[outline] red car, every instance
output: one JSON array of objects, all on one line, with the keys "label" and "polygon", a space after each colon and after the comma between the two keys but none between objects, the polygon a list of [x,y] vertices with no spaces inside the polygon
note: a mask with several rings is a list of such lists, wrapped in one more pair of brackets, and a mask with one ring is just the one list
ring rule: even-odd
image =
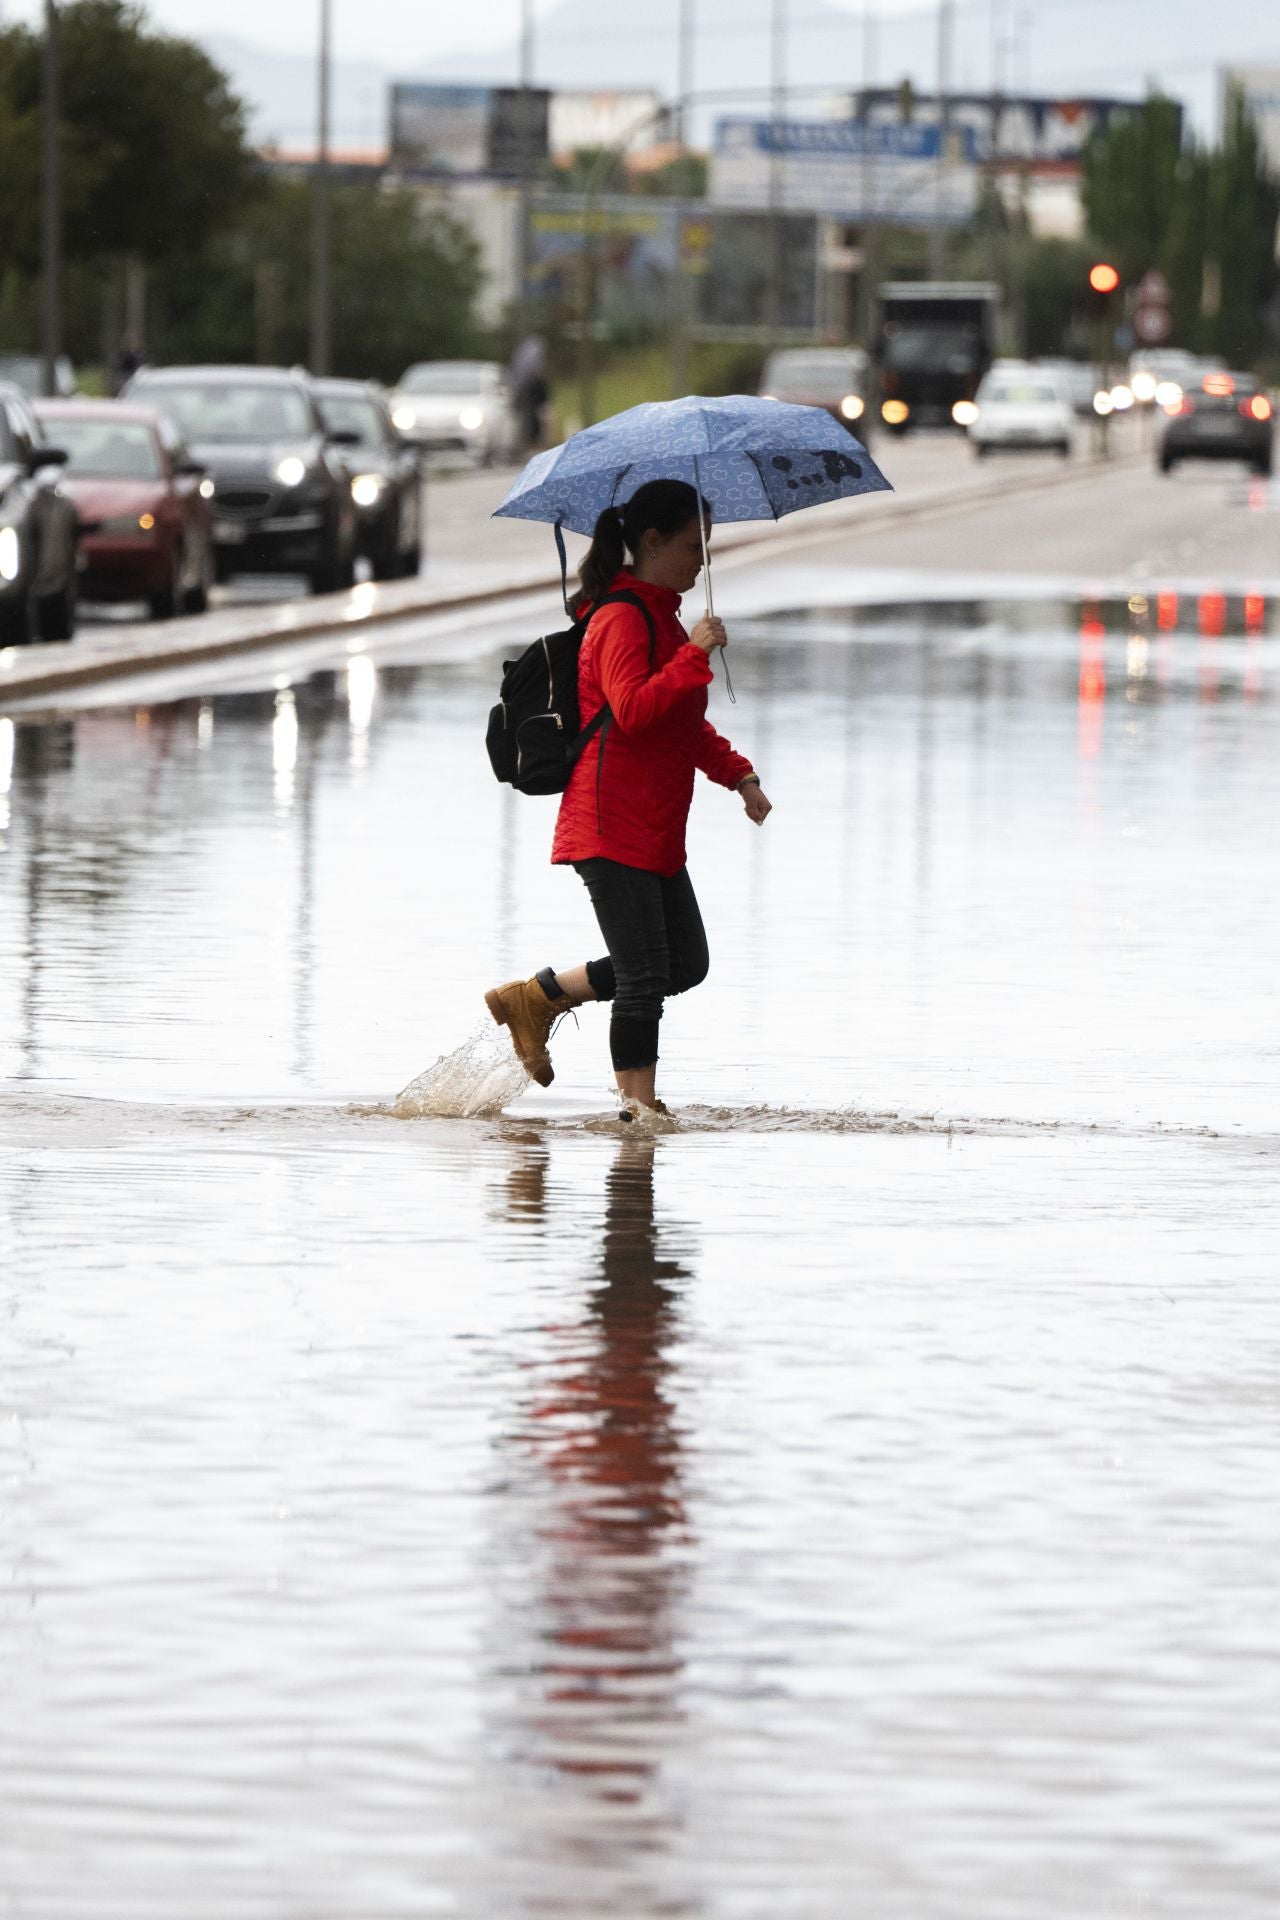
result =
[{"label": "red car", "polygon": [[79,522],[80,590],[84,599],[96,601],[146,600],[154,619],[205,611],[213,576],[211,487],[201,466],[191,460],[172,422],[152,407],[118,402],[75,399],[38,401],[38,416],[68,456],[61,485],[76,507]]}]

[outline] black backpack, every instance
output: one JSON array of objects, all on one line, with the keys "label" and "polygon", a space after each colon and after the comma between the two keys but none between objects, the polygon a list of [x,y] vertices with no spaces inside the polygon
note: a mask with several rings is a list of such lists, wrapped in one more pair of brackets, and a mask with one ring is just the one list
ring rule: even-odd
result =
[{"label": "black backpack", "polygon": [[499,702],[491,709],[485,743],[496,778],[525,794],[542,795],[564,791],[574,765],[594,735],[609,725],[613,717],[606,703],[583,728],[579,709],[578,672],[580,650],[591,616],[606,604],[626,603],[641,611],[649,631],[651,671],[656,654],[656,633],[651,613],[639,595],[623,590],[605,596],[585,615],[568,628],[534,641],[516,660],[505,662]]}]

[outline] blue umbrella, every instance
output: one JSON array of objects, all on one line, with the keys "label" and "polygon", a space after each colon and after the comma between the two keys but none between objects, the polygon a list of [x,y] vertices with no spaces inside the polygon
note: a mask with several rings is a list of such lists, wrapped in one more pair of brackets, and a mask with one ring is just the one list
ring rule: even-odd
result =
[{"label": "blue umbrella", "polygon": [[[561,528],[590,535],[602,510],[626,501],[643,483],[660,478],[687,478],[709,502],[716,523],[772,518],[841,498],[890,489],[890,484],[859,441],[824,409],[747,396],[694,397],[637,406],[581,431],[563,444],[533,456],[494,514],[554,524],[564,580],[568,573]],[[712,610],[709,563],[705,572],[708,610]]]}]

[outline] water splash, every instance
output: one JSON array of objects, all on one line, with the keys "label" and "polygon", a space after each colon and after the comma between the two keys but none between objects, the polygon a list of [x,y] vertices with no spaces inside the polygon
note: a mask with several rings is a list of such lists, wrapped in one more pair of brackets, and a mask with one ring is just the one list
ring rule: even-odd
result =
[{"label": "water splash", "polygon": [[440,1117],[463,1118],[496,1115],[525,1091],[530,1077],[514,1054],[504,1033],[500,1036],[490,1020],[481,1021],[462,1044],[416,1077],[396,1097],[390,1110],[397,1118]]}]

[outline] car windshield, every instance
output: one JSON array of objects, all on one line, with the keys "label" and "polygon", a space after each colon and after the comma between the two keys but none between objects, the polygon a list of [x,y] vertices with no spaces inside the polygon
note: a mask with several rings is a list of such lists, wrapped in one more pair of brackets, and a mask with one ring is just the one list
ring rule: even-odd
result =
[{"label": "car windshield", "polygon": [[1003,382],[992,386],[980,397],[988,403],[1023,405],[1051,404],[1060,398],[1057,388],[1049,382],[1028,380],[1019,382]]},{"label": "car windshield", "polygon": [[162,478],[162,469],[154,433],[146,423],[60,416],[45,420],[45,432],[68,452],[68,471],[88,475],[146,480]]},{"label": "car windshield", "polygon": [[766,391],[775,395],[820,393],[847,394],[861,382],[862,370],[859,364],[849,356],[826,354],[798,354],[782,356],[768,363],[762,384]]},{"label": "car windshield", "polygon": [[375,402],[366,396],[333,396],[321,393],[318,397],[320,409],[326,428],[331,432],[345,432],[357,435],[359,444],[366,447],[378,447],[385,444],[386,435],[382,415]]},{"label": "car windshield", "polygon": [[932,371],[941,369],[962,374],[978,365],[981,343],[978,329],[960,324],[942,325],[921,325],[893,322],[886,326],[883,353],[885,364],[898,371]]},{"label": "car windshield", "polygon": [[165,381],[146,384],[147,397],[171,416],[188,441],[219,442],[268,442],[306,439],[314,430],[311,414],[304,397],[295,387],[257,382],[190,382]]},{"label": "car windshield", "polygon": [[401,385],[405,391],[420,394],[478,394],[490,384],[483,367],[453,363],[434,363],[410,367]]}]

